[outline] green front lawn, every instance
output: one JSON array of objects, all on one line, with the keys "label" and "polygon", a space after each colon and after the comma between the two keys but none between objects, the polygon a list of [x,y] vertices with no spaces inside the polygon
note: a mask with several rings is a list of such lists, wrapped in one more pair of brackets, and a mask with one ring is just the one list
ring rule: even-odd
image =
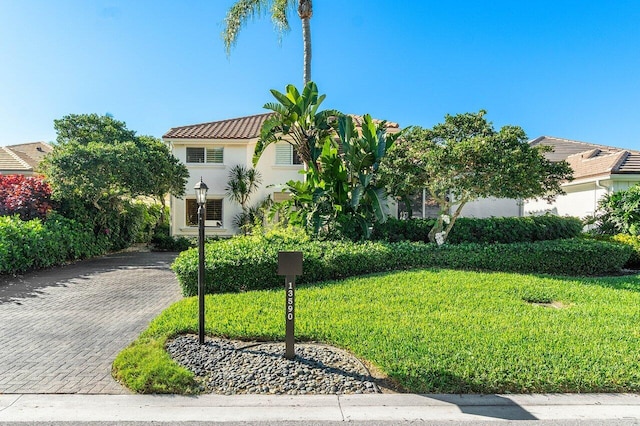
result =
[{"label": "green front lawn", "polygon": [[[572,279],[501,273],[484,273],[444,270],[425,270],[383,274],[300,288],[296,291],[296,335],[298,340],[322,341],[347,349],[376,366],[408,391],[423,393],[640,392],[640,275],[608,278]],[[120,354],[114,363],[114,375],[137,392],[193,392],[196,388],[191,374],[176,365],[163,350],[166,339],[180,333],[197,331],[197,298],[187,298],[173,305],[156,318],[135,343]],[[206,330],[208,334],[240,339],[284,340],[284,294],[283,290],[207,296]]]}]

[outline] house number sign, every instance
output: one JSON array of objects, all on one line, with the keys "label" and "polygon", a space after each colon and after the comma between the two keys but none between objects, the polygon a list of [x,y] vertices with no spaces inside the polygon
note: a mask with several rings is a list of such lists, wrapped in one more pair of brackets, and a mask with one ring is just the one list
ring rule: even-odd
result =
[{"label": "house number sign", "polygon": [[285,312],[285,330],[286,334],[285,341],[285,358],[290,360],[295,358],[295,334],[294,330],[295,318],[295,279],[296,275],[302,275],[302,252],[278,252],[278,275],[285,275],[285,291],[286,295]]}]

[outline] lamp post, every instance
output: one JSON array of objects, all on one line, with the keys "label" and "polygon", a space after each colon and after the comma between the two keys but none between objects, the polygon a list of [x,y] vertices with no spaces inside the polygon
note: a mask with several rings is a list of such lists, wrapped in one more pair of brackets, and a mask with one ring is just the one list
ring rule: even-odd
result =
[{"label": "lamp post", "polygon": [[205,276],[204,247],[205,231],[204,227],[206,203],[206,197],[208,189],[207,185],[203,182],[201,176],[201,180],[196,184],[194,188],[196,196],[196,201],[198,205],[198,226],[199,230],[198,243],[199,258],[198,271],[198,295],[199,317],[199,343],[204,345],[205,333],[205,307],[204,298],[205,294],[204,281]]}]

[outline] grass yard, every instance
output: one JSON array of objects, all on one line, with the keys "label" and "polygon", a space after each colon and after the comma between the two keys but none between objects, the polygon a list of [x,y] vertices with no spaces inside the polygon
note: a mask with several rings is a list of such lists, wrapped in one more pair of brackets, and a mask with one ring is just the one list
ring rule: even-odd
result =
[{"label": "grass yard", "polygon": [[[322,341],[348,350],[373,364],[408,391],[422,393],[636,392],[640,391],[640,276],[571,279],[502,273],[482,273],[446,270],[424,270],[382,274],[299,288],[296,293],[296,335],[298,340]],[[176,303],[156,318],[135,343],[120,354],[114,363],[114,375],[137,392],[188,392],[194,389],[192,375],[172,362],[163,349],[167,338],[183,332],[197,333],[197,298],[189,298]],[[206,329],[208,334],[242,339],[284,340],[284,290],[215,295],[206,297]]]}]

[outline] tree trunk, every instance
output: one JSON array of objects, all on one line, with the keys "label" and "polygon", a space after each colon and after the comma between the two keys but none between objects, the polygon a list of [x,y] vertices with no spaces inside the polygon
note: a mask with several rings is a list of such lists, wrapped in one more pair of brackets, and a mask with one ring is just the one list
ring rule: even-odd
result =
[{"label": "tree trunk", "polygon": [[443,236],[443,242],[446,242],[449,234],[455,222],[460,215],[463,208],[466,205],[467,201],[463,201],[458,204],[458,206],[452,217],[450,217],[449,222],[445,228],[443,217],[445,215],[449,215],[451,206],[447,202],[444,206],[438,218],[436,223],[430,231],[428,235],[429,241],[432,243],[436,243],[436,235],[442,232]]},{"label": "tree trunk", "polygon": [[311,79],[311,60],[312,56],[311,41],[310,18],[312,17],[313,10],[312,9],[312,0],[299,0],[298,11],[299,16],[302,22],[303,48],[303,82],[305,86]]},{"label": "tree trunk", "polygon": [[165,206],[166,208],[165,196],[161,195],[158,197],[161,204],[161,213],[159,218],[158,225],[164,225],[166,219],[165,216]]}]

